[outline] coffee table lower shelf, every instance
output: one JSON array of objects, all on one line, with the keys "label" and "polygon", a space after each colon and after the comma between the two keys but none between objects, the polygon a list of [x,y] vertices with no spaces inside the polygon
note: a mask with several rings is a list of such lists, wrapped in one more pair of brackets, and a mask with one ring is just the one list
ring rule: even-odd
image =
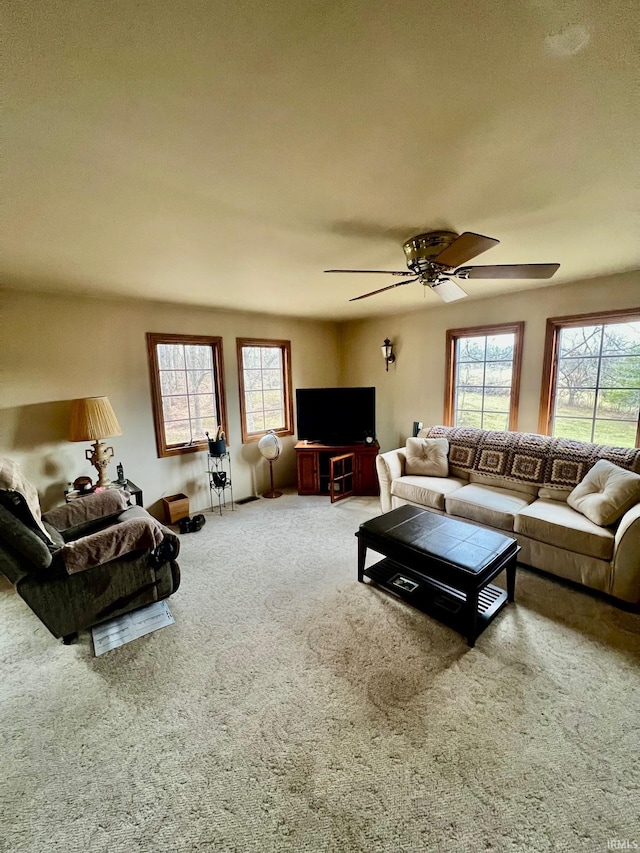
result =
[{"label": "coffee table lower shelf", "polygon": [[[387,557],[364,570],[364,575],[381,588],[464,635],[468,633],[469,618],[466,595],[459,590],[426,576],[407,569]],[[476,622],[476,636],[480,634],[506,605],[508,601],[507,591],[489,583],[478,592],[478,602]]]}]

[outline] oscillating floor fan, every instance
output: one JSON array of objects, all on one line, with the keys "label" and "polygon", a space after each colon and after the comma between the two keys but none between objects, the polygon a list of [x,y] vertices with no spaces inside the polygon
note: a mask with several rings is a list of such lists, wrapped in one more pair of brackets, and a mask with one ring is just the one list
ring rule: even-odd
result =
[{"label": "oscillating floor fan", "polygon": [[270,470],[270,490],[261,495],[265,498],[277,498],[283,495],[281,491],[274,490],[273,467],[273,463],[278,459],[283,447],[281,440],[273,431],[269,431],[262,437],[258,443],[258,448],[262,456],[269,462]]}]

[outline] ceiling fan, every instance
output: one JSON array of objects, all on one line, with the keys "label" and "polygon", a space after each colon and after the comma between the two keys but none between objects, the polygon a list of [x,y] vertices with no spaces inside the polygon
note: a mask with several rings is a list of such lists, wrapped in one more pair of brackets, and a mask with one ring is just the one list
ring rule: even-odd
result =
[{"label": "ceiling fan", "polygon": [[349,270],[337,269],[325,270],[326,273],[360,273],[383,274],[401,277],[412,277],[350,299],[356,301],[416,281],[431,288],[443,301],[450,302],[466,297],[467,293],[457,284],[451,280],[451,276],[461,279],[547,279],[552,277],[559,267],[559,263],[476,266],[459,266],[498,244],[499,240],[470,232],[465,232],[460,235],[449,231],[432,231],[412,237],[403,244],[408,271],[361,270]]}]

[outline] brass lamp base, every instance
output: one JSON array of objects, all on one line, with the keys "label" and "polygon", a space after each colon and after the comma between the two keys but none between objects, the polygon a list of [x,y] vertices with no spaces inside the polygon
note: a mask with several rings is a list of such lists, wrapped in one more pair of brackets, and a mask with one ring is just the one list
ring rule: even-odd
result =
[{"label": "brass lamp base", "polygon": [[87,459],[96,469],[98,473],[98,480],[95,487],[107,487],[111,485],[111,481],[106,474],[106,468],[114,455],[114,451],[112,447],[106,447],[104,441],[100,440],[96,440],[93,445],[93,450],[86,449],[85,454]]},{"label": "brass lamp base", "polygon": [[276,498],[281,497],[283,493],[279,491],[275,490],[270,490],[262,494],[262,497],[267,498]]}]

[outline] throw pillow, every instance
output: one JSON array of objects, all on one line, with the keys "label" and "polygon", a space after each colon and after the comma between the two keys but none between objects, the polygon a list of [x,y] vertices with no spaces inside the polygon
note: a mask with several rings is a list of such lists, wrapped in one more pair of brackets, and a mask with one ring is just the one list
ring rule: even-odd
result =
[{"label": "throw pillow", "polygon": [[608,526],[614,523],[630,508],[640,500],[640,476],[601,458],[590,470],[580,483],[573,489],[567,499],[569,505],[599,526]]},{"label": "throw pillow", "polygon": [[448,477],[448,457],[449,443],[447,439],[408,438],[406,444],[406,451],[405,474],[410,475],[418,475],[440,477]]}]

